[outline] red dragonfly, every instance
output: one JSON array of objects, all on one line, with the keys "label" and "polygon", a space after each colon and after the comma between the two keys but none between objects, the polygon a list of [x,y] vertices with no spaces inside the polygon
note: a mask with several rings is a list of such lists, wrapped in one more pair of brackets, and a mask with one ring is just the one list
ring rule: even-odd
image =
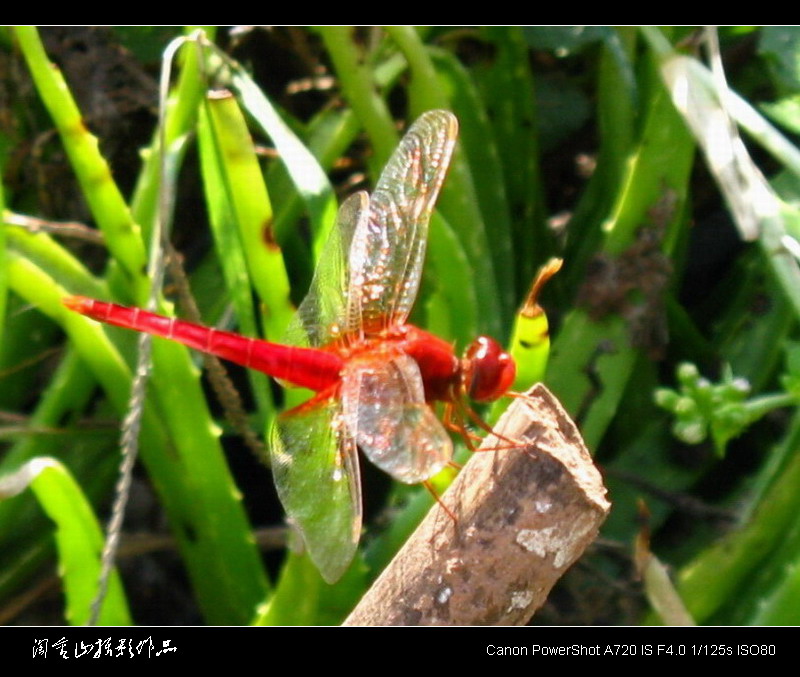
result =
[{"label": "red dragonfly", "polygon": [[300,530],[312,559],[327,582],[335,582],[349,566],[360,538],[362,514],[358,448],[376,465],[399,481],[411,484],[426,482],[451,461],[453,446],[448,433],[431,408],[432,401],[445,401],[445,421],[471,414],[465,398],[489,402],[508,392],[517,371],[513,359],[490,337],[477,337],[459,360],[450,343],[406,322],[419,288],[425,251],[429,218],[449,165],[458,132],[457,118],[445,110],[424,113],[406,134],[384,170],[371,197],[359,191],[341,204],[337,225],[326,246],[307,295],[288,330],[285,344],[276,344],[83,297],[65,298],[65,305],[96,320],[161,336],[261,371],[281,381],[315,391],[313,398],[279,416],[270,433],[271,466],[277,490],[290,521]]}]

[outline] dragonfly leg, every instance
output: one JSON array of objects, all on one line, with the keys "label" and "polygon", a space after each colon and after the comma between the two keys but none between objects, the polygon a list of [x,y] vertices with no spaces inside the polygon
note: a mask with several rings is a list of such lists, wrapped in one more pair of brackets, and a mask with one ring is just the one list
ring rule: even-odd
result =
[{"label": "dragonfly leg", "polygon": [[[468,418],[477,426],[484,430],[488,435],[494,435],[497,439],[507,443],[507,446],[482,447],[481,449],[476,449],[470,446],[471,451],[496,451],[521,448],[527,445],[525,441],[507,437],[497,432],[487,423],[466,403],[462,400],[458,399],[455,404],[459,409],[460,418]],[[511,396],[522,397],[517,393],[513,393],[509,392],[507,395]]]},{"label": "dragonfly leg", "polygon": [[463,423],[463,417],[458,414],[454,407],[452,402],[447,402],[445,405],[443,420],[443,425],[449,430],[459,435],[464,441],[470,451],[476,451],[475,442],[480,442],[482,438],[468,430]]},{"label": "dragonfly leg", "polygon": [[281,413],[280,416],[291,416],[303,413],[315,408],[318,405],[338,395],[340,384],[336,384],[326,389],[320,391],[316,393],[310,398],[304,402],[292,408]]},{"label": "dragonfly leg", "polygon": [[456,525],[458,522],[458,520],[454,513],[443,503],[439,494],[429,480],[426,480],[422,483],[425,487],[431,494],[442,509],[453,521]]}]

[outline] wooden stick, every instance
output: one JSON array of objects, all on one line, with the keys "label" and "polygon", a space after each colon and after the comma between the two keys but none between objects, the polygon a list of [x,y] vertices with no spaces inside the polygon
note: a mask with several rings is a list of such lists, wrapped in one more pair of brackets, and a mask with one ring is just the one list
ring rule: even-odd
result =
[{"label": "wooden stick", "polygon": [[541,384],[513,403],[495,429],[504,439],[520,440],[520,448],[507,449],[509,443],[491,435],[471,458],[441,500],[457,518],[456,524],[440,505],[436,505],[347,619],[344,625],[523,625],[541,607],[554,583],[575,562],[594,539],[610,508],[603,482],[575,426],[555,397]]}]

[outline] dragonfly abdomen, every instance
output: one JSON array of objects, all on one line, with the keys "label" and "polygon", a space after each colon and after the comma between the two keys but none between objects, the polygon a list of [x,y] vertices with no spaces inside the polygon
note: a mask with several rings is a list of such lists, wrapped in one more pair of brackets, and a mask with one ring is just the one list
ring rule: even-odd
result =
[{"label": "dragonfly abdomen", "polygon": [[249,368],[256,369],[278,379],[317,391],[324,390],[338,381],[343,362],[339,355],[327,351],[282,345],[243,336],[230,332],[207,327],[175,318],[166,317],[137,308],[132,308],[78,296],[63,299],[67,307],[89,317],[112,325],[144,332],[176,341],[194,349],[209,353]]},{"label": "dragonfly abdomen", "polygon": [[263,372],[273,377],[290,383],[296,386],[308,388],[318,392],[329,388],[339,381],[344,362],[338,354],[323,350],[282,345],[260,340],[250,339],[251,343],[248,362],[244,365]]}]

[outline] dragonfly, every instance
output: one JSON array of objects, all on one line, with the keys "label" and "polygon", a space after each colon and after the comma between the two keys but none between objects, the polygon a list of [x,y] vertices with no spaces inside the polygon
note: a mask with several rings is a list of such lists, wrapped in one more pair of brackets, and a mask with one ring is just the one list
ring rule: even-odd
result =
[{"label": "dragonfly", "polygon": [[[311,282],[282,343],[275,343],[89,298],[72,296],[63,301],[69,308],[102,322],[161,336],[262,372],[285,384],[307,388],[315,392],[307,401],[277,416],[269,434],[270,462],[277,491],[290,523],[300,531],[310,556],[327,583],[338,581],[355,556],[362,529],[362,507],[358,450],[381,469],[403,484],[425,483],[451,462],[454,447],[448,428],[466,435],[465,418],[479,420],[468,401],[489,402],[509,393],[516,371],[515,361],[494,339],[480,335],[459,358],[449,342],[407,322],[420,286],[430,216],[445,178],[459,131],[456,117],[448,111],[436,110],[422,114],[406,133],[384,169],[371,195],[361,191],[344,200]],[[435,414],[435,402],[444,402],[442,420]]]}]

